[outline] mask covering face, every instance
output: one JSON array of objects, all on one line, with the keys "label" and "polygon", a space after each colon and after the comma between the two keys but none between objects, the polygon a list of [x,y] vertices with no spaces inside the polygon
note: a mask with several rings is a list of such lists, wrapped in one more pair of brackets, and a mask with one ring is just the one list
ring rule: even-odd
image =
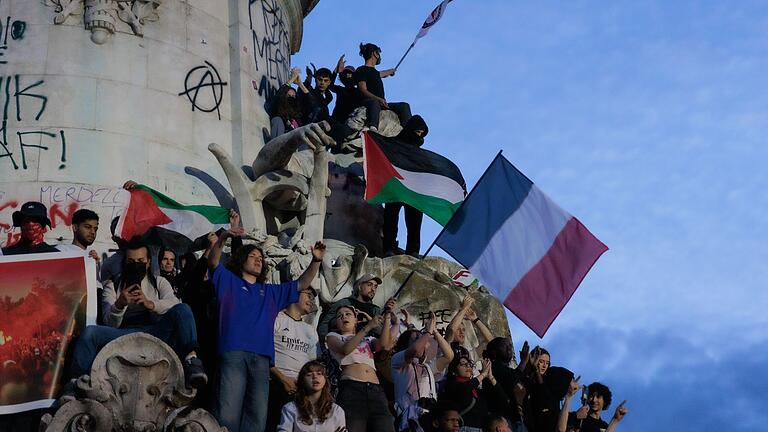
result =
[{"label": "mask covering face", "polygon": [[146,264],[141,262],[126,262],[124,266],[122,276],[125,287],[130,286],[136,284],[140,284],[146,275]]},{"label": "mask covering face", "polygon": [[41,224],[36,222],[27,221],[27,222],[22,223],[21,230],[22,238],[27,241],[34,246],[43,243],[44,239],[44,235],[46,231],[45,227]]}]

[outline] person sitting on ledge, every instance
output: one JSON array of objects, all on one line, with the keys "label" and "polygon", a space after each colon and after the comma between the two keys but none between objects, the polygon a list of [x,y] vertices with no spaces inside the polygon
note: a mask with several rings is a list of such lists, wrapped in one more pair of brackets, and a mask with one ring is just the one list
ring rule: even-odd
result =
[{"label": "person sitting on ledge", "polygon": [[409,104],[404,102],[390,103],[386,100],[382,78],[395,75],[395,69],[377,70],[375,66],[381,63],[381,48],[372,43],[360,44],[360,55],[365,59],[365,64],[357,68],[355,72],[355,77],[362,99],[362,104],[366,109],[366,126],[371,130],[377,131],[379,127],[379,121],[381,110],[391,110],[396,113],[402,126],[411,118],[411,110]]},{"label": "person sitting on ledge", "polygon": [[104,281],[101,300],[104,326],[87,326],[74,347],[71,369],[71,376],[76,377],[89,373],[91,366],[99,351],[111,341],[125,335],[137,332],[144,332],[161,339],[173,349],[182,361],[187,385],[195,388],[203,385],[208,381],[201,362],[194,351],[198,348],[195,320],[189,306],[178,301],[169,282],[162,277],[153,275],[150,271],[150,251],[147,245],[137,240],[131,240],[126,247],[121,274],[116,283],[110,280]]}]

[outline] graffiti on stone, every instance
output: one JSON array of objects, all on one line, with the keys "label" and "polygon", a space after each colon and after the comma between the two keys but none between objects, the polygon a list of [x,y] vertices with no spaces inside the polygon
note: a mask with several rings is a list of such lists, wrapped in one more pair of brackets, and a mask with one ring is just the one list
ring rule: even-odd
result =
[{"label": "graffiti on stone", "polygon": [[[14,231],[12,225],[12,213],[20,208],[23,203],[29,201],[39,201],[48,207],[48,216],[51,221],[51,233],[47,234],[47,238],[71,237],[71,226],[73,213],[81,208],[88,208],[97,212],[103,220],[109,222],[113,218],[121,214],[126,205],[128,198],[128,192],[119,187],[102,187],[91,185],[61,183],[45,184],[36,184],[21,183],[0,185],[0,245],[9,246],[17,241],[20,235],[18,230]],[[99,231],[99,237],[104,241],[109,240],[109,229]]]},{"label": "graffiti on stone", "polygon": [[55,151],[60,161],[59,169],[66,168],[66,139],[64,130],[47,130],[43,128],[26,126],[17,128],[14,132],[10,130],[12,121],[19,122],[24,121],[30,123],[40,121],[45,113],[49,98],[42,91],[45,81],[37,80],[29,84],[25,83],[26,77],[20,75],[0,76],[0,106],[2,106],[2,122],[0,126],[0,161],[5,160],[9,161],[14,170],[28,169],[28,153],[32,148],[41,151]]},{"label": "graffiti on stone", "polygon": [[24,21],[16,20],[9,16],[4,19],[0,19],[0,65],[9,63],[6,57],[9,47],[9,38],[11,42],[23,39],[27,28],[27,23]]},{"label": "graffiti on stone", "polygon": [[441,334],[445,334],[445,331],[452,318],[455,312],[451,309],[439,309],[434,311],[427,310],[419,313],[418,318],[421,323],[421,328],[425,328],[426,323],[429,319],[432,312],[434,312],[436,319],[437,328]]},{"label": "graffiti on stone", "polygon": [[193,68],[188,72],[184,81],[184,90],[177,95],[182,96],[186,96],[191,104],[193,112],[196,110],[208,113],[215,111],[221,121],[220,107],[222,102],[224,91],[224,87],[228,84],[222,80],[221,76],[215,67],[210,63],[206,61],[204,65],[197,66]]},{"label": "graffiti on stone", "polygon": [[[290,42],[288,30],[286,23],[287,15],[282,8],[279,0],[249,0],[249,16],[253,45],[253,52],[255,68],[263,77],[259,86],[259,94],[276,91],[276,87],[287,81],[290,65]],[[273,83],[266,84],[267,80]]]}]

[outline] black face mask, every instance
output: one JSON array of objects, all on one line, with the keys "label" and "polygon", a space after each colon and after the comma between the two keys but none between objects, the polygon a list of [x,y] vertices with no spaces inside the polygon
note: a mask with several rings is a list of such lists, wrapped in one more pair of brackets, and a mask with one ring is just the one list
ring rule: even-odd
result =
[{"label": "black face mask", "polygon": [[351,74],[342,74],[340,78],[342,84],[346,86],[347,87],[354,87],[355,84],[353,80],[353,75]]},{"label": "black face mask", "polygon": [[140,284],[146,275],[146,264],[141,262],[126,262],[123,267],[122,275],[122,279],[125,287],[127,287],[136,284]]},{"label": "black face mask", "polygon": [[401,141],[417,146],[421,146],[424,142],[424,138],[418,135],[413,131],[409,129],[403,129],[397,136]]}]

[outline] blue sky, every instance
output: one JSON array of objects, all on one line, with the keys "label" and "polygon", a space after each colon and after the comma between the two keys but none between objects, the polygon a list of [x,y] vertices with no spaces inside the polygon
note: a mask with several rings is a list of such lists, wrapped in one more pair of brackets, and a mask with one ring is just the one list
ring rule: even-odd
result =
[{"label": "blue sky", "polygon": [[[499,149],[555,201],[578,218],[609,247],[542,341],[511,315],[510,325],[517,347],[526,339],[551,350],[553,364],[569,367],[588,382],[599,380],[612,387],[616,403],[627,398],[630,411],[619,430],[752,431],[768,429],[765,386],[768,381],[768,241],[768,169],[768,18],[768,2],[596,2],[531,2],[454,0],[442,21],[416,46],[394,77],[384,80],[389,101],[406,100],[431,126],[426,146],[458,163],[469,185],[473,185]],[[391,0],[380,2],[322,1],[305,21],[303,46],[292,63],[332,66],[343,52],[351,65],[360,65],[357,43],[371,41],[383,47],[383,67],[393,67],[438,0]],[[423,228],[423,251],[440,230],[431,220]]]}]

